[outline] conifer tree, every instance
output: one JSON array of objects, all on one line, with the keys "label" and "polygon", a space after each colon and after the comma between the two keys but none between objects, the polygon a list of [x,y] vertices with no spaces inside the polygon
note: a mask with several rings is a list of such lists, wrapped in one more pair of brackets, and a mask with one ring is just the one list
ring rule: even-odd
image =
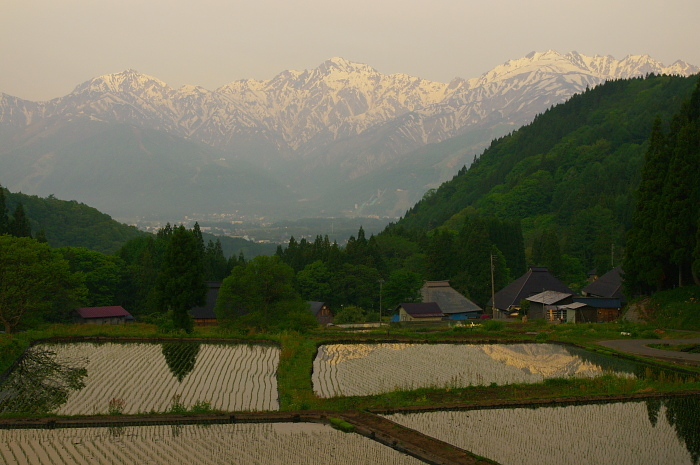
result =
[{"label": "conifer tree", "polygon": [[174,228],[165,253],[164,262],[157,280],[157,285],[160,307],[162,311],[172,310],[174,324],[176,328],[191,332],[193,328],[193,322],[188,311],[195,306],[204,304],[207,290],[204,280],[204,274],[198,241],[193,232],[186,230],[183,224]]},{"label": "conifer tree", "polygon": [[645,162],[642,172],[642,178],[637,193],[636,208],[632,218],[632,228],[628,233],[626,254],[624,266],[627,286],[632,293],[647,292],[653,289],[661,289],[664,273],[664,257],[663,250],[665,246],[658,223],[658,219],[663,207],[660,201],[659,195],[663,190],[664,182],[668,169],[667,148],[666,139],[662,126],[661,119],[657,117],[653,124],[648,148],[645,157]]},{"label": "conifer tree", "polygon": [[29,218],[27,217],[22,203],[20,201],[16,207],[12,217],[12,221],[10,223],[10,234],[16,237],[31,237],[31,227],[29,222]]},{"label": "conifer tree", "polygon": [[7,234],[9,233],[9,218],[5,198],[4,189],[0,184],[0,235]]}]

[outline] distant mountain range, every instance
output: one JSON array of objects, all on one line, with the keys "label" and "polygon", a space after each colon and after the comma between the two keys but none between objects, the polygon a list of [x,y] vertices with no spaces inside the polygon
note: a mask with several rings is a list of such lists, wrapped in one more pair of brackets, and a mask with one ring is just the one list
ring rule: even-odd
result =
[{"label": "distant mountain range", "polygon": [[453,175],[494,139],[522,126],[550,107],[604,81],[654,73],[688,75],[700,72],[698,67],[679,61],[667,67],[645,55],[616,58],[549,51],[506,62],[478,78],[441,83],[401,74],[383,75],[369,66],[334,57],[312,70],[283,72],[269,80],[239,80],[212,91],[191,85],[174,89],[158,79],[131,70],[98,77],[79,85],[67,96],[43,102],[31,102],[4,94],[0,96],[0,183],[14,191],[80,200],[118,217],[166,215],[181,217],[195,213],[233,213],[270,217],[358,215],[400,216],[427,191]]}]

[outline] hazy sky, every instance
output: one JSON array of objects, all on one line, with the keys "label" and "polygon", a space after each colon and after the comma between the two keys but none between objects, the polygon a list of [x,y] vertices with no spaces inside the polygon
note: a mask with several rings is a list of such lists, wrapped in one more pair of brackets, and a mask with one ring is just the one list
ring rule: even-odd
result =
[{"label": "hazy sky", "polygon": [[31,100],[44,100],[69,94],[75,86],[94,77],[131,68],[156,77],[175,87],[191,83],[212,90],[234,80],[246,78],[269,79],[285,69],[312,69],[333,55],[368,64],[384,74],[400,72],[445,83],[457,76],[464,78],[477,77],[495,66],[533,51],[552,49],[565,53],[575,50],[586,55],[610,55],[619,59],[631,54],[647,54],[667,65],[678,59],[700,66],[700,0],[362,0],[228,0],[0,0],[0,92]]}]

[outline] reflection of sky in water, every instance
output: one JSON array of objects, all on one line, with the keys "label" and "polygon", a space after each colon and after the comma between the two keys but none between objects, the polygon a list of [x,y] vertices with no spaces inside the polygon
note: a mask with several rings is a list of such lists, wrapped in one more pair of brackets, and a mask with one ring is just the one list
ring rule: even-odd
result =
[{"label": "reflection of sky in water", "polygon": [[317,361],[333,364],[341,364],[355,359],[359,359],[371,356],[374,352],[381,351],[387,352],[420,349],[426,347],[439,347],[448,356],[456,355],[455,350],[466,356],[471,352],[480,351],[496,361],[519,369],[528,374],[537,374],[547,378],[572,376],[576,375],[585,376],[595,376],[601,374],[604,370],[598,365],[587,361],[576,355],[571,354],[565,347],[551,344],[490,344],[472,345],[438,344],[434,345],[420,344],[394,343],[396,344],[346,344],[326,345],[319,347]]},{"label": "reflection of sky in water", "polygon": [[397,351],[406,349],[415,346],[415,344],[400,344],[344,344],[326,345],[319,347],[317,359],[330,364],[340,364],[350,360],[363,358],[368,356],[373,352],[379,350],[384,350]]},{"label": "reflection of sky in water", "polygon": [[574,376],[583,376],[590,377],[602,374],[603,370],[600,366],[586,361],[575,355],[571,355],[564,347],[555,345],[533,344],[513,344],[503,345],[492,344],[478,347],[496,361],[521,369],[524,373],[539,374],[546,378],[552,378]]}]

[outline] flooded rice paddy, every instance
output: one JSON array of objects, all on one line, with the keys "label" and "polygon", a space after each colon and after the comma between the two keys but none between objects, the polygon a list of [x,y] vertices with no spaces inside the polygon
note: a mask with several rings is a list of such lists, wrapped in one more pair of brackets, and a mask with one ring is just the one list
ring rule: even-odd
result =
[{"label": "flooded rice paddy", "polygon": [[208,344],[171,342],[162,344],[146,343],[87,343],[43,344],[31,347],[0,389],[0,412],[55,413],[61,415],[85,415],[110,413],[111,409],[124,414],[163,412],[176,408],[189,409],[196,405],[207,405],[212,409],[227,411],[251,410],[256,411],[279,409],[276,375],[280,351],[277,347],[257,345]]},{"label": "flooded rice paddy", "polygon": [[326,425],[307,423],[143,426],[88,428],[72,428],[48,430],[24,429],[0,430],[0,462],[10,465],[96,465],[131,464],[209,465],[238,463],[267,465],[274,464],[292,465],[313,463],[346,465],[363,464],[415,465],[423,462],[357,434],[340,432]]},{"label": "flooded rice paddy", "polygon": [[563,464],[670,465],[697,465],[700,461],[700,398],[673,398],[621,403],[578,405],[559,407],[522,408],[432,412],[426,413],[387,415],[390,420],[474,453],[496,461],[503,465],[559,465]]},{"label": "flooded rice paddy", "polygon": [[374,395],[399,389],[406,390],[430,387],[442,388],[449,387],[454,388],[480,385],[522,383],[537,383],[549,378],[582,377],[592,377],[611,372],[624,376],[634,376],[635,364],[590,353],[573,347],[551,344],[490,344],[470,345],[448,344],[337,344],[320,346],[314,362],[312,380],[315,394],[321,397]]}]

